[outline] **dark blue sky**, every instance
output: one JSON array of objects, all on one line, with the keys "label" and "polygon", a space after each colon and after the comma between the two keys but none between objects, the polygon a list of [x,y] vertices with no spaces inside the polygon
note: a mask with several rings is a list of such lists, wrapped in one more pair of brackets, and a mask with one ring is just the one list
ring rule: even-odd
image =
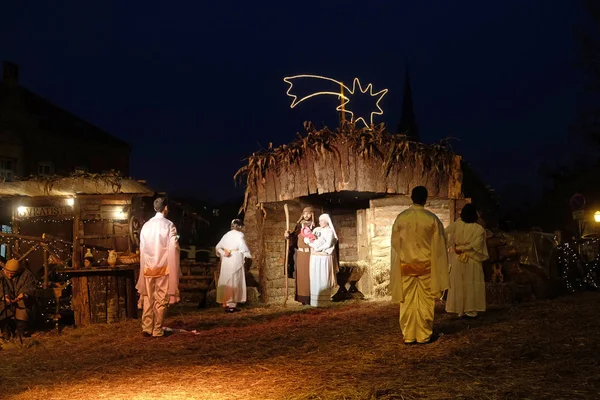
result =
[{"label": "dark blue sky", "polygon": [[539,187],[537,169],[541,162],[574,153],[568,129],[574,123],[581,90],[581,73],[577,68],[577,40],[573,34],[582,14],[579,1],[515,0],[489,1],[336,1],[269,2],[225,1],[70,1],[54,2],[10,2],[1,6],[0,58],[21,65],[21,84],[132,144],[132,174],[139,179],[147,179],[156,190],[183,190],[207,199],[228,199],[239,193],[231,179],[245,156],[271,142],[277,145],[293,140],[305,120],[336,125],[335,99],[324,99],[290,109],[283,76],[312,73],[350,82],[355,77],[390,91],[382,103],[385,114],[378,119],[394,130],[400,118],[405,65],[409,64],[416,112],[423,141],[432,143],[449,136],[461,139],[453,145],[492,186],[503,192],[509,187]]}]

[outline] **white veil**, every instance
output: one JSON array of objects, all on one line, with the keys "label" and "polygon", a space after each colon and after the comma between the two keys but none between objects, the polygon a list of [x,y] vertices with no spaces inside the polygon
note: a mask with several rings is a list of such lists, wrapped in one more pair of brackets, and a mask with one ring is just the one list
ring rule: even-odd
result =
[{"label": "white veil", "polygon": [[336,240],[337,242],[338,238],[338,237],[333,224],[330,216],[328,215],[330,214],[322,214],[319,216],[319,220],[321,220],[321,219],[327,222],[329,227],[332,229],[334,237]]}]

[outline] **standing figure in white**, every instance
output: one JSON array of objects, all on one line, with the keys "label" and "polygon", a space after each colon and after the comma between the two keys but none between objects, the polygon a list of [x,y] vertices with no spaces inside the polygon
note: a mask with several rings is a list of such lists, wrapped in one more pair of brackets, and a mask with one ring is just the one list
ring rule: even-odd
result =
[{"label": "standing figure in white", "polygon": [[338,270],[338,262],[334,251],[338,238],[329,214],[322,214],[319,218],[319,226],[313,230],[315,238],[304,237],[304,241],[311,247],[310,264],[310,305],[316,307],[327,305],[331,302],[332,290],[336,284],[335,276]]},{"label": "standing figure in white", "polygon": [[251,253],[245,241],[243,232],[244,224],[240,219],[234,219],[231,223],[231,230],[225,234],[216,246],[216,251],[221,259],[220,273],[217,288],[217,302],[222,304],[226,312],[231,313],[239,311],[236,304],[246,302],[247,296],[245,273],[244,265],[245,258],[251,258]]}]

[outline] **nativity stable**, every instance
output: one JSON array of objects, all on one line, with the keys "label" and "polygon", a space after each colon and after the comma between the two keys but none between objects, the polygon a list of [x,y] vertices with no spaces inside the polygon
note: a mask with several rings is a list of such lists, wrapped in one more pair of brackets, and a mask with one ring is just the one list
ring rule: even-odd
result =
[{"label": "nativity stable", "polygon": [[[245,178],[246,188],[244,203],[246,240],[253,255],[254,274],[258,281],[262,302],[282,304],[287,297],[293,299],[294,281],[290,278],[286,289],[284,258],[286,246],[284,235],[286,228],[293,229],[304,207],[311,206],[323,213],[330,213],[339,238],[339,252],[340,266],[350,266],[359,276],[358,287],[366,296],[379,296],[386,294],[389,277],[389,255],[391,228],[396,216],[411,205],[410,194],[413,187],[420,185],[426,186],[430,194],[427,208],[436,214],[446,226],[456,219],[465,203],[470,200],[464,198],[462,188],[463,173],[461,157],[444,144],[428,145],[411,140],[405,135],[389,134],[383,125],[361,129],[350,123],[343,123],[335,132],[326,128],[318,130],[306,123],[307,134],[288,144],[254,153],[235,176]],[[290,226],[286,227],[285,204],[289,211]]]}]

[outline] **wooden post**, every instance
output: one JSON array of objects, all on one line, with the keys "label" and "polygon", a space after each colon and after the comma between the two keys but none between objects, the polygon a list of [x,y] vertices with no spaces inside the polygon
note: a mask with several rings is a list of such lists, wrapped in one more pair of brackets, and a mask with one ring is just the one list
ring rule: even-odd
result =
[{"label": "wooden post", "polygon": [[[284,269],[285,293],[284,306],[285,308],[288,298],[288,278],[289,244],[289,235],[285,241],[285,246]],[[286,234],[290,233],[289,232],[290,224],[290,220],[288,204],[284,204],[284,208],[286,220]]]},{"label": "wooden post", "polygon": [[117,275],[118,307],[119,313],[118,317],[120,321],[124,321],[127,317],[127,286],[126,288],[127,282],[126,276],[129,271],[120,271]]},{"label": "wooden post", "polygon": [[80,199],[75,198],[73,208],[73,243],[72,266],[74,268],[81,268],[81,243],[79,237],[83,236],[83,230],[81,226],[80,213],[81,215],[81,208]]},{"label": "wooden post", "polygon": [[344,122],[345,122],[345,106],[344,87],[343,82],[340,82],[340,92],[341,112],[341,121]]},{"label": "wooden post", "polygon": [[108,275],[107,280],[106,297],[107,311],[106,309],[107,322],[109,323],[118,322],[120,314],[119,313],[119,309],[120,301],[119,303],[118,282],[118,272]]},{"label": "wooden post", "polygon": [[116,252],[117,250],[117,243],[115,235],[116,235],[115,225],[115,221],[112,221],[112,247]]},{"label": "wooden post", "polygon": [[72,305],[74,313],[75,324],[78,328],[90,324],[91,320],[90,305],[89,300],[88,277],[83,275],[82,275],[80,276],[75,276],[71,278],[72,284]]},{"label": "wooden post", "polygon": [[[14,234],[18,234],[19,232],[19,221],[17,218],[16,206],[13,200],[12,207],[12,233]],[[12,258],[16,258],[20,256],[20,244],[19,239],[15,239],[13,243],[11,251],[11,256]]]},{"label": "wooden post", "polygon": [[450,223],[456,221],[456,199],[449,199],[449,207]]},{"label": "wooden post", "polygon": [[[43,289],[47,289],[48,287],[48,259],[49,255],[46,246],[44,246],[43,249],[43,266],[44,270],[43,283]],[[43,234],[42,235],[42,240],[46,239],[45,233]]]},{"label": "wooden post", "polygon": [[137,319],[137,297],[135,291],[135,277],[133,271],[127,271],[125,281],[126,286],[125,290],[126,296],[127,318],[133,319]]},{"label": "wooden post", "polygon": [[129,222],[126,224],[127,232],[127,241],[128,253],[133,253],[133,246],[131,238],[131,234],[130,230],[132,226],[133,225],[129,223],[131,216],[129,216],[127,221]]}]

